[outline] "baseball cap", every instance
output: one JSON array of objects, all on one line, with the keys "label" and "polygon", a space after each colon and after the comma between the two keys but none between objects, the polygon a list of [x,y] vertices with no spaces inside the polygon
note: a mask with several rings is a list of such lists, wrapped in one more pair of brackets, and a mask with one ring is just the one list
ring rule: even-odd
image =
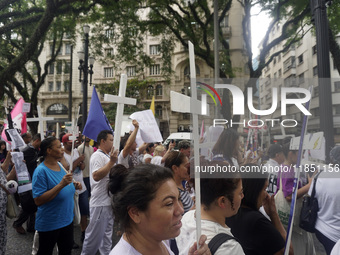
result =
[{"label": "baseball cap", "polygon": [[65,134],[62,138],[62,143],[67,143],[69,141],[69,137],[73,134]]}]

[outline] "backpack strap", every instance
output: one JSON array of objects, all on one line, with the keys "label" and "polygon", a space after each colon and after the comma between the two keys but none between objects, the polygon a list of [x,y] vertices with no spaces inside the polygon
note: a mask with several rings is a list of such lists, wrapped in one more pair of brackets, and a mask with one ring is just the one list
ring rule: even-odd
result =
[{"label": "backpack strap", "polygon": [[220,233],[216,235],[215,235],[208,244],[208,246],[212,255],[216,254],[215,253],[222,244],[229,240],[234,239],[236,240],[235,237],[232,236],[225,233]]}]

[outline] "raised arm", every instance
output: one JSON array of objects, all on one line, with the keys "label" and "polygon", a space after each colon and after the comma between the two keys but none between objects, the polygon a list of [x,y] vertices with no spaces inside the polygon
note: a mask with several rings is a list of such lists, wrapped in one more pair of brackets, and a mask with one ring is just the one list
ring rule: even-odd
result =
[{"label": "raised arm", "polygon": [[139,129],[139,122],[138,124],[137,120],[133,120],[132,123],[135,128],[131,134],[130,135],[124,147],[123,152],[123,157],[126,158],[130,152],[131,148],[134,143],[136,139],[137,133]]}]

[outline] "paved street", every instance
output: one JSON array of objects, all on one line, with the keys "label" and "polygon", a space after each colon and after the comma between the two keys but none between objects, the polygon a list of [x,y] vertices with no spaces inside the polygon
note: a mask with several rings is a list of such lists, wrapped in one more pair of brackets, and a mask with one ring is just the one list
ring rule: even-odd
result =
[{"label": "paved street", "polygon": [[[7,240],[6,255],[31,255],[32,253],[32,245],[33,241],[34,233],[26,233],[25,235],[21,235],[16,232],[16,231],[12,226],[14,219],[11,219],[13,220],[7,218],[7,232],[8,230]],[[80,240],[80,236],[81,232],[79,226],[75,226],[77,227],[74,227],[74,238],[77,244],[81,244]],[[72,250],[72,255],[80,255],[81,253],[81,248],[77,249]],[[113,242],[114,244],[119,241],[120,236],[119,238],[114,233],[113,238]],[[57,254],[56,250],[53,255],[57,255]],[[23,226],[26,229],[25,223]]]}]

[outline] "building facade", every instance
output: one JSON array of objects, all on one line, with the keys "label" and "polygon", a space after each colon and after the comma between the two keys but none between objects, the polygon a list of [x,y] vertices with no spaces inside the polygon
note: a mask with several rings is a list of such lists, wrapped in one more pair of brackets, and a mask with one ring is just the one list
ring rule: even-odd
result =
[{"label": "building facade", "polygon": [[[190,114],[175,113],[171,111],[170,100],[170,91],[176,91],[190,96],[189,62],[188,50],[182,46],[179,42],[175,42],[175,46],[172,55],[172,69],[174,73],[171,77],[170,83],[161,75],[161,63],[162,57],[159,51],[160,39],[152,36],[145,36],[144,51],[151,56],[155,63],[150,66],[144,68],[143,79],[151,79],[155,82],[147,88],[143,93],[136,93],[141,105],[145,105],[151,103],[153,95],[155,98],[155,108],[156,116],[159,121],[160,129],[164,139],[172,132],[182,132],[191,131]],[[70,39],[64,39],[62,47],[54,64],[50,65],[48,74],[46,78],[45,84],[39,92],[38,103],[41,106],[44,116],[48,115],[56,119],[47,123],[47,130],[50,132],[62,129],[68,118],[69,110],[73,119],[77,116],[78,107],[80,107],[80,116],[83,99],[83,92],[78,70],[79,60],[76,53],[82,49],[83,45],[81,35],[79,35],[76,42],[76,45],[72,46]],[[243,41],[242,30],[243,8],[239,1],[234,1],[230,11],[221,24],[224,39],[229,42],[232,67],[237,70],[236,77],[242,77],[247,76],[245,69],[247,58]],[[122,73],[126,73],[128,79],[136,77],[136,66],[132,63],[127,63],[118,70],[112,66],[101,63],[98,61],[94,63],[92,82],[94,84],[109,84],[118,79]],[[196,70],[198,78],[214,78],[214,70],[206,65],[204,60],[196,57]],[[50,46],[47,42],[45,49],[40,58],[41,63],[47,63],[51,54]],[[103,56],[114,54],[117,49],[111,45],[103,45]],[[88,90],[88,108],[89,110],[92,92],[92,88],[89,85]],[[69,106],[69,93],[70,87],[72,90],[72,107]],[[105,32],[108,37],[112,34],[114,30],[108,29]],[[109,120],[111,123],[115,120]],[[103,100],[102,94],[100,97]]]},{"label": "building facade", "polygon": [[[284,128],[277,126],[270,129],[271,135],[286,135],[290,134],[299,136],[304,114],[295,106],[287,106],[287,115],[282,117],[280,102],[280,90],[282,87],[289,88],[299,87],[308,89],[313,84],[312,99],[310,105],[310,111],[311,115],[308,121],[308,132],[320,132],[319,94],[319,90],[322,87],[318,85],[316,43],[316,38],[310,29],[300,42],[294,44],[285,52],[277,56],[273,60],[263,71],[259,86],[259,96],[260,104],[263,109],[269,109],[272,104],[272,92],[271,88],[275,87],[278,88],[279,102],[277,109],[270,117],[281,121],[284,119],[293,119],[298,122],[298,126],[293,128]],[[340,142],[340,77],[336,68],[334,67],[332,58],[330,58],[331,74],[331,85],[333,109],[332,108],[334,126],[335,142]],[[276,25],[271,32],[269,41],[274,40],[277,36],[281,34],[281,27]],[[281,50],[285,42],[282,42],[270,52],[270,55]],[[294,98],[298,99],[301,95],[294,93],[289,93],[286,98]]]}]

